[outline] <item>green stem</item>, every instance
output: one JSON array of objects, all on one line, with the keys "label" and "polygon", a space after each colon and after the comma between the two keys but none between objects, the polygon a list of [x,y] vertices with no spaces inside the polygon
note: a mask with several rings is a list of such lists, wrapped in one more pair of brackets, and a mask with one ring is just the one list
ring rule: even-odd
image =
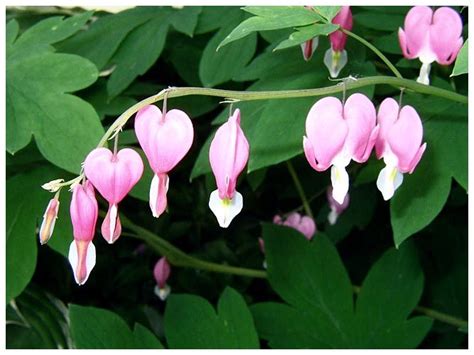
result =
[{"label": "green stem", "polygon": [[307,199],[303,188],[296,172],[290,160],[287,160],[287,164],[288,170],[292,178],[294,183],[302,202],[305,211],[307,215],[313,219],[314,219],[312,211]]},{"label": "green stem", "polygon": [[368,41],[352,32],[345,29],[341,28],[341,31],[363,44],[374,52],[390,69],[394,74],[396,77],[401,79],[403,78],[399,71],[396,68],[390,61],[387,57]]}]

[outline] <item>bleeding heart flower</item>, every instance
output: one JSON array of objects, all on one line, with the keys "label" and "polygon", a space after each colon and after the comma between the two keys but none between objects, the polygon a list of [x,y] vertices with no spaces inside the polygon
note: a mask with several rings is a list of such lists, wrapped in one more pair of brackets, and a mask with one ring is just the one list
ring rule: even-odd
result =
[{"label": "bleeding heart flower", "polygon": [[59,209],[59,202],[58,197],[54,197],[54,198],[50,200],[43,216],[43,220],[40,229],[39,234],[40,244],[42,245],[46,244],[49,240],[53,232]]},{"label": "bleeding heart flower", "polygon": [[171,290],[170,286],[166,283],[170,275],[171,271],[171,267],[169,263],[165,257],[161,257],[155,265],[153,272],[157,284],[155,287],[154,291],[157,296],[163,301],[167,298]]},{"label": "bleeding heart flower", "polygon": [[235,216],[242,210],[243,204],[243,198],[241,194],[235,190],[238,177],[243,170],[249,158],[249,144],[240,126],[240,110],[236,109],[233,115],[216,132],[210,146],[209,157],[211,168],[215,177],[218,189],[211,193],[209,203],[210,208],[217,218],[219,225],[223,228],[227,228]]},{"label": "bleeding heart flower", "polygon": [[340,100],[334,97],[327,97],[319,100],[312,106],[306,120],[306,135],[303,139],[304,152],[309,164],[317,171],[325,171],[331,166],[331,177],[334,199],[342,204],[349,188],[349,177],[345,169],[351,160],[361,163],[366,161],[369,157],[376,140],[379,128],[376,124],[376,112],[372,103],[365,95],[357,93],[350,96],[343,106]]},{"label": "bleeding heart flower", "polygon": [[73,229],[74,239],[70,246],[69,251],[68,258],[74,273],[75,280],[79,285],[83,285],[87,280],[96,262],[96,252],[95,247],[92,241],[94,237],[96,224],[98,215],[98,206],[93,186],[89,181],[85,181],[82,185],[80,184],[75,185],[70,206],[70,212]]},{"label": "bleeding heart flower", "polygon": [[386,165],[380,172],[377,181],[377,187],[382,193],[385,200],[391,199],[395,191],[403,183],[403,173],[412,173],[419,162],[426,148],[426,142],[421,146],[423,135],[423,128],[421,120],[415,109],[411,106],[407,105],[400,108],[397,102],[391,98],[387,98],[381,104],[379,108],[377,118],[380,129],[378,137],[375,146],[377,158],[379,159],[383,158]]},{"label": "bleeding heart flower", "polygon": [[313,38],[309,40],[308,40],[300,45],[302,50],[303,56],[305,61],[309,61],[317,48],[319,43],[319,37],[317,36]]},{"label": "bleeding heart flower", "polygon": [[434,11],[429,7],[425,6],[414,6],[407,14],[404,25],[404,30],[400,28],[398,33],[400,45],[405,58],[410,59],[419,58],[422,63],[419,76],[416,81],[424,84],[429,85],[429,76],[431,63],[435,61],[442,65],[449,65],[454,61],[463,44],[462,33],[462,20],[459,14],[454,10],[448,7],[441,7]]},{"label": "bleeding heart flower", "polygon": [[340,214],[342,214],[348,207],[350,202],[350,198],[349,193],[347,194],[346,195],[344,199],[342,205],[333,198],[333,190],[331,186],[329,186],[327,190],[327,198],[330,209],[331,210],[327,217],[330,224],[333,225],[335,224]]},{"label": "bleeding heart flower", "polygon": [[168,174],[184,157],[192,146],[194,134],[193,126],[191,120],[183,111],[175,109],[169,111],[163,114],[159,108],[153,105],[149,105],[141,109],[137,114],[135,120],[135,132],[139,142],[149,162],[151,168],[155,174],[151,184],[150,193],[150,207],[154,217],[158,218],[165,210],[167,206],[167,199],[166,195],[169,187],[169,179]]},{"label": "bleeding heart flower", "polygon": [[143,163],[139,154],[133,150],[128,148],[122,149],[115,154],[110,150],[106,148],[96,148],[87,155],[84,165],[84,171],[86,176],[103,197],[109,202],[109,206],[107,214],[102,224],[101,230],[104,238],[108,243],[112,244],[117,240],[121,233],[121,225],[118,213],[118,204],[130,191],[141,178],[143,171]]},{"label": "bleeding heart flower", "polygon": [[306,239],[311,240],[317,230],[316,225],[314,221],[311,217],[307,216],[303,216],[296,212],[289,214],[284,220],[281,216],[277,215],[274,216],[273,223],[290,227],[298,231],[304,235]]},{"label": "bleeding heart flower", "polygon": [[[329,35],[329,39],[332,47],[326,51],[324,58],[324,63],[328,69],[331,77],[336,78],[347,63],[348,57],[347,52],[344,48],[347,40],[347,35],[341,31],[337,30]],[[337,15],[333,18],[332,23],[341,26],[342,28],[351,31],[353,24],[352,14],[349,6],[342,6]]]}]

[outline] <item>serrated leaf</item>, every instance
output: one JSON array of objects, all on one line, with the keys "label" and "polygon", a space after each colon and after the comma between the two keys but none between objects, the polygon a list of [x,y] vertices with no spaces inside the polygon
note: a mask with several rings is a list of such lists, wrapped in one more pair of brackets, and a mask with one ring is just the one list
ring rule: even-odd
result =
[{"label": "serrated leaf", "polygon": [[236,9],[227,15],[228,21],[227,25],[223,27],[213,36],[204,49],[199,66],[199,76],[204,86],[211,87],[221,84],[231,79],[242,70],[245,66],[252,58],[256,50],[257,38],[255,33],[240,43],[234,44],[216,52],[218,45],[232,28],[243,19],[244,13]]},{"label": "serrated leaf", "polygon": [[228,44],[232,42],[245,37],[254,32],[261,31],[282,29],[291,27],[304,26],[317,22],[321,19],[315,12],[304,8],[305,7],[287,6],[269,6],[265,7],[245,7],[244,10],[258,16],[244,20],[227,35],[218,46],[218,50]]},{"label": "serrated leaf", "polygon": [[289,38],[280,43],[274,50],[279,50],[299,45],[315,37],[320,36],[326,36],[338,29],[338,26],[333,24],[314,24],[312,25],[298,28],[297,31],[292,33]]},{"label": "serrated leaf", "polygon": [[468,73],[468,40],[467,38],[458,54],[452,73],[450,76],[455,76]]},{"label": "serrated leaf", "polygon": [[221,296],[218,303],[218,313],[217,316],[212,306],[203,298],[192,295],[170,295],[165,311],[165,334],[169,348],[203,348],[207,349],[214,348],[245,348],[260,348],[252,317],[242,297],[231,288],[227,287]]},{"label": "serrated leaf", "polygon": [[432,320],[426,317],[417,317],[406,320],[421,296],[423,276],[413,249],[405,246],[399,250],[391,249],[371,268],[357,299],[357,305],[354,309],[351,285],[346,271],[334,247],[322,233],[318,233],[312,241],[308,241],[295,230],[290,228],[271,224],[264,224],[263,229],[269,280],[272,287],[289,305],[276,303],[260,303],[251,307],[260,336],[269,341],[269,345],[274,348],[407,348],[418,346],[431,327]]},{"label": "serrated leaf", "polygon": [[[73,55],[52,53],[52,46],[38,50],[37,46],[57,38],[51,35],[44,35],[48,31],[43,30],[34,32],[39,34],[38,43],[28,40],[22,41],[24,36],[31,32],[26,32],[15,41],[7,54],[7,150],[12,154],[26,146],[34,135],[39,149],[43,156],[56,165],[72,172],[78,172],[85,156],[97,143],[104,132],[96,113],[91,105],[79,98],[69,94],[92,84],[97,78],[98,72],[94,65],[86,59]],[[62,27],[68,35],[72,32],[68,27]],[[41,21],[37,26],[41,27]]]}]

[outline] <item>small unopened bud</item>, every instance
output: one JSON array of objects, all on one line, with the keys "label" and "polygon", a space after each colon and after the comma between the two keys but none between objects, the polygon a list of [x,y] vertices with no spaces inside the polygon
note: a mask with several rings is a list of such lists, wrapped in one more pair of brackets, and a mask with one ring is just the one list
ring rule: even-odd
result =
[{"label": "small unopened bud", "polygon": [[41,186],[44,189],[50,192],[57,192],[61,187],[61,183],[64,182],[64,179],[57,179],[46,183]]},{"label": "small unopened bud", "polygon": [[166,283],[170,275],[171,271],[171,267],[169,263],[165,257],[161,257],[155,265],[153,273],[157,284],[154,289],[154,293],[163,301],[167,298],[171,290],[170,286]]},{"label": "small unopened bud", "polygon": [[47,243],[51,236],[53,232],[58,213],[59,209],[59,200],[55,197],[49,201],[48,205],[45,212],[43,216],[43,220],[40,229],[39,234],[40,244],[42,245]]},{"label": "small unopened bud", "polygon": [[314,221],[311,217],[302,215],[296,212],[293,212],[284,219],[280,215],[275,215],[273,219],[273,223],[290,227],[298,231],[304,235],[306,239],[311,240],[317,231],[316,225]]}]

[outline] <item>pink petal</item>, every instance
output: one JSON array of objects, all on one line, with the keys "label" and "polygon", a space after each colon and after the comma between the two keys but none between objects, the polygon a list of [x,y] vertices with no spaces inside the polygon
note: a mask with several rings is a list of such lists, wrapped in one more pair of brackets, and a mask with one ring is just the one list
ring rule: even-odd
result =
[{"label": "pink petal", "polygon": [[71,220],[73,227],[73,234],[75,239],[89,241],[93,239],[98,215],[98,205],[94,194],[92,185],[86,180],[83,185],[79,184],[74,187],[70,207]]},{"label": "pink petal", "polygon": [[448,7],[441,7],[434,12],[432,24],[430,28],[430,44],[433,51],[436,54],[438,63],[445,65],[451,64],[455,59],[462,45],[462,37],[461,39],[463,25],[462,24],[462,20],[459,14],[454,10]]},{"label": "pink petal", "polygon": [[115,157],[110,149],[104,148],[96,148],[88,155],[85,161],[84,166],[85,175],[92,183],[106,200],[112,204],[117,204],[123,199],[138,181],[141,177],[143,172],[143,164],[140,155],[132,149],[126,148],[119,151]]},{"label": "pink petal", "polygon": [[376,154],[378,159],[381,159],[385,151],[387,135],[395,121],[397,120],[399,107],[397,102],[392,98],[386,98],[381,104],[378,111],[377,117],[377,121],[380,128],[379,130],[377,139],[375,144]]},{"label": "pink petal", "polygon": [[[428,39],[429,29],[431,24],[433,13],[432,8],[425,6],[414,6],[407,14],[404,25],[404,31],[405,35],[404,40],[406,47],[406,58],[411,59],[418,57],[420,51],[426,46],[426,42]],[[399,33],[399,40],[400,38],[400,31]]]},{"label": "pink petal", "polygon": [[167,112],[163,121],[162,113],[159,108],[153,105],[149,105],[138,112],[135,119],[135,132],[139,142],[146,155],[152,169],[156,174],[167,173],[173,169],[184,157],[192,146],[194,134],[193,126],[189,117],[182,111],[174,109]]},{"label": "pink petal", "polygon": [[426,148],[427,144],[425,142],[420,148],[413,159],[410,164],[410,168],[409,172],[410,174],[413,173],[414,170],[418,164]]},{"label": "pink petal", "polygon": [[300,226],[301,218],[302,218],[300,214],[296,212],[292,212],[294,213],[289,214],[283,224],[287,226],[291,227],[295,229],[298,229],[299,224]]},{"label": "pink petal", "polygon": [[316,231],[316,225],[313,219],[308,216],[302,216],[300,224],[299,229],[301,233],[305,235],[305,237],[309,240],[311,240],[314,235]]},{"label": "pink petal", "polygon": [[[373,128],[374,129],[376,121],[376,113],[375,108],[371,101],[363,94],[356,93],[350,96],[346,101],[344,108],[344,118],[346,121],[349,128],[345,143],[345,148],[351,155],[352,159],[358,162],[362,162],[366,161],[370,153],[366,154],[366,151]],[[364,161],[365,155],[368,156]]]},{"label": "pink petal", "polygon": [[[118,210],[116,210],[115,221],[111,224],[111,210],[112,206],[109,206],[109,208],[105,218],[103,221],[101,228],[101,232],[104,239],[110,244],[114,243],[117,240],[121,233],[122,229],[120,219],[118,214]],[[113,229],[110,228],[111,225],[113,225]],[[117,207],[115,204],[115,208],[117,209]]]},{"label": "pink petal", "polygon": [[155,265],[153,272],[155,280],[157,284],[160,288],[164,288],[169,277],[171,272],[171,267],[168,261],[167,261],[166,257],[161,257]]},{"label": "pink petal", "polygon": [[222,200],[226,198],[231,199],[233,198],[238,177],[243,170],[248,160],[249,154],[249,144],[240,126],[240,110],[236,109],[232,117],[217,130],[210,147],[209,154],[210,165],[214,174],[219,192],[219,196]]},{"label": "pink petal", "polygon": [[[333,19],[331,23],[339,25],[343,28],[350,31],[352,28],[353,23],[352,14],[349,6],[342,6],[341,9]],[[332,49],[335,51],[340,51],[344,50],[347,38],[346,34],[339,30],[337,30],[329,35],[329,39],[331,43]]]},{"label": "pink petal", "polygon": [[423,129],[421,120],[415,109],[408,105],[401,109],[398,120],[393,125],[387,135],[387,141],[392,151],[398,157],[398,170],[402,173],[409,172],[411,169],[411,163],[417,154],[421,144],[423,133]]},{"label": "pink petal", "polygon": [[[348,131],[348,126],[342,115],[342,105],[339,99],[332,97],[326,97],[316,102],[309,111],[306,121],[306,136],[308,141],[305,145],[305,154],[312,167],[319,171],[326,170],[332,163],[333,158],[342,150]],[[316,165],[311,162],[316,160]],[[311,145],[313,149],[309,149]]]},{"label": "pink petal", "polygon": [[169,183],[169,178],[167,174],[158,174],[154,176],[150,189],[150,195],[149,202],[152,213],[155,218],[159,218],[160,215],[166,211],[167,205],[167,194]]}]

